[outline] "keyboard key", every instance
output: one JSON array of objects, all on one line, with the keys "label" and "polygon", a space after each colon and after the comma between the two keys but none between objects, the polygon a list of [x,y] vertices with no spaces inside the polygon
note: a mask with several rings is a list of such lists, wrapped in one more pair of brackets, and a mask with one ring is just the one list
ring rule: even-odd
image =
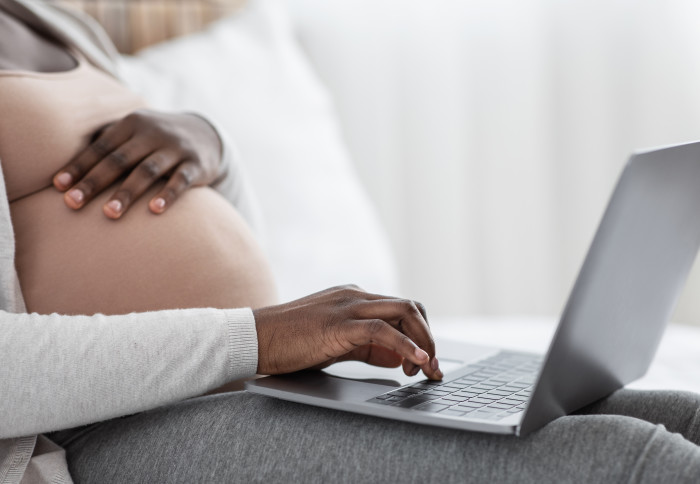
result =
[{"label": "keyboard key", "polygon": [[440,415],[455,416],[462,416],[466,414],[466,411],[461,411],[453,409],[454,408],[450,408],[439,412]]},{"label": "keyboard key", "polygon": [[438,388],[456,388],[454,389],[460,388],[464,388],[464,384],[460,383],[456,381],[450,381],[446,382],[443,382],[442,385],[438,385]]},{"label": "keyboard key", "polygon": [[515,387],[521,389],[526,388],[531,386],[531,384],[529,383],[524,383],[519,381],[515,381],[510,383],[509,382],[509,386]]},{"label": "keyboard key", "polygon": [[508,396],[513,394],[513,392],[504,391],[500,389],[496,389],[492,390],[488,393],[491,394],[501,396]]},{"label": "keyboard key", "polygon": [[436,388],[440,390],[445,390],[450,392],[460,390],[466,387],[468,385],[463,385],[451,383],[447,383],[449,384],[444,384],[437,387]]},{"label": "keyboard key", "polygon": [[437,390],[430,390],[423,393],[421,394],[423,395],[427,395],[435,397],[440,397],[451,394],[449,392]]},{"label": "keyboard key", "polygon": [[467,397],[458,396],[454,394],[451,395],[447,395],[442,398],[445,400],[450,400],[456,402],[462,402],[467,400],[469,398]]},{"label": "keyboard key", "polygon": [[456,405],[457,407],[464,408],[472,408],[472,409],[476,408],[480,408],[484,406],[485,404],[468,401],[467,402],[463,402]]},{"label": "keyboard key", "polygon": [[481,380],[485,380],[497,373],[487,372],[480,372],[472,375],[475,378]]},{"label": "keyboard key", "polygon": [[403,387],[405,388],[401,388],[401,391],[406,393],[415,394],[421,393],[423,390],[424,389],[409,387]]},{"label": "keyboard key", "polygon": [[464,390],[469,392],[479,394],[485,393],[489,390],[486,389],[476,388],[472,386]]},{"label": "keyboard key", "polygon": [[425,403],[421,405],[413,408],[415,410],[433,413],[436,413],[449,408],[447,405],[443,405],[432,403]]},{"label": "keyboard key", "polygon": [[491,408],[495,408],[503,410],[513,408],[513,405],[503,404],[499,402],[492,404],[488,407]]},{"label": "keyboard key", "polygon": [[434,387],[440,384],[440,382],[432,381],[425,381],[423,382],[419,382],[414,384],[410,386],[410,388],[421,389],[429,389]]},{"label": "keyboard key", "polygon": [[404,399],[394,404],[394,406],[402,408],[411,408],[424,403],[432,401],[434,399],[431,397],[425,396],[423,394]]},{"label": "keyboard key", "polygon": [[476,383],[483,380],[476,378],[472,377],[474,376],[467,376],[469,377],[464,377],[457,380],[457,381],[465,383]]},{"label": "keyboard key", "polygon": [[393,397],[393,396],[404,397],[411,395],[412,395],[412,393],[401,391],[403,390],[396,390],[389,393],[387,394],[389,395]]},{"label": "keyboard key", "polygon": [[451,400],[447,400],[443,398],[439,398],[441,399],[436,399],[431,401],[434,403],[451,406],[458,404],[459,403]]},{"label": "keyboard key", "polygon": [[505,391],[507,391],[511,393],[515,393],[521,390],[521,388],[510,385],[505,385],[503,386],[498,388],[498,390]]},{"label": "keyboard key", "polygon": [[484,383],[479,383],[468,388],[490,390],[495,388],[499,386],[500,385]]}]

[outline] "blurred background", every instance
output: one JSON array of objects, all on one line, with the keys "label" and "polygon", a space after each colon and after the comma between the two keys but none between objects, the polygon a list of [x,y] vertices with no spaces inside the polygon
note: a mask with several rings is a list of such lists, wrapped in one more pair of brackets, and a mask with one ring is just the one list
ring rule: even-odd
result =
[{"label": "blurred background", "polygon": [[[139,53],[125,59],[129,83],[160,108],[197,110],[223,122],[241,151],[267,222],[267,248],[284,300],[340,283],[356,282],[371,291],[401,294],[424,302],[433,316],[456,319],[471,316],[556,316],[562,308],[622,166],[633,150],[700,139],[700,3],[688,0],[60,0],[97,16],[124,53]],[[695,266],[672,320],[700,325],[700,265]],[[233,12],[233,16],[200,33],[159,44],[164,39],[200,31],[203,24]]]},{"label": "blurred background", "polygon": [[[401,293],[426,303],[432,315],[444,317],[479,315],[556,315],[561,310],[617,178],[629,154],[636,149],[700,139],[700,3],[691,1],[573,0],[284,0],[291,14],[294,31],[316,72],[328,87],[339,116],[342,132],[360,177],[385,226],[398,268]],[[695,268],[672,320],[700,324],[700,268]]]}]

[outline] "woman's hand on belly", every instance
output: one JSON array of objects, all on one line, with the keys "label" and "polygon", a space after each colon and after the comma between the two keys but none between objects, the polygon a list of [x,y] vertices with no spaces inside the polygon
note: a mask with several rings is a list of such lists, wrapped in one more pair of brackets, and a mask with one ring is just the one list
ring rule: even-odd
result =
[{"label": "woman's hand on belly", "polygon": [[163,177],[168,177],[167,184],[149,201],[149,209],[156,214],[162,213],[189,187],[210,185],[218,175],[221,159],[221,142],[214,128],[201,117],[190,114],[161,113],[141,109],[102,129],[91,144],[55,175],[53,181],[56,188],[65,192],[64,201],[72,209],[80,209],[121,177],[127,177],[103,206],[103,213],[111,219],[119,219],[138,198]]},{"label": "woman's hand on belly", "polygon": [[354,286],[346,286],[329,289],[286,304],[254,310],[258,340],[259,355],[257,374],[281,374],[309,368],[320,369],[338,361],[359,360],[378,366],[397,367],[403,363],[403,371],[413,377],[421,368],[426,376],[433,379],[443,379],[435,353],[435,348],[423,307],[419,303],[367,293]]}]

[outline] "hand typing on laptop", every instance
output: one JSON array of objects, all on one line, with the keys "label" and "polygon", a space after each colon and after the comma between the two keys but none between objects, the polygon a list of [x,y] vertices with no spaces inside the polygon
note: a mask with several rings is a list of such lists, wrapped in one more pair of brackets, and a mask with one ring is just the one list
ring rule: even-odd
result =
[{"label": "hand typing on laptop", "polygon": [[428,325],[425,311],[421,303],[367,293],[355,286],[343,286],[329,289],[285,304],[254,310],[258,340],[258,374],[282,374],[309,368],[320,369],[339,361],[358,360],[375,366],[390,367],[402,366],[406,375],[412,376],[422,370],[428,378],[438,380],[443,378],[435,352],[435,344]]}]

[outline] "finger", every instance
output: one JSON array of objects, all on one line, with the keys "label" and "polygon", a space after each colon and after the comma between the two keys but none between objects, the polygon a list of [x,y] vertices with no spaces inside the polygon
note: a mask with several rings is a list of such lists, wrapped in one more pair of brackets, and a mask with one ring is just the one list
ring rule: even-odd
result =
[{"label": "finger", "polygon": [[380,319],[372,319],[370,320],[358,321],[354,324],[349,324],[345,326],[349,332],[349,342],[357,346],[369,344],[374,344],[382,346],[397,353],[414,364],[421,367],[426,375],[431,378],[438,379],[442,378],[441,371],[432,369],[429,356],[424,350],[420,348],[405,334],[400,332],[386,322]]},{"label": "finger", "polygon": [[[400,301],[404,299],[400,298],[370,293],[354,284],[345,285],[334,287],[316,294],[320,296],[325,295],[329,292],[335,292],[344,293],[350,296],[356,296],[361,299],[369,301],[385,300]],[[426,310],[423,304],[417,301],[413,301],[428,327],[429,323]]]},{"label": "finger", "polygon": [[414,376],[420,371],[420,367],[416,366],[416,365],[409,361],[404,359],[402,363],[403,370],[406,375],[409,376]]},{"label": "finger", "polygon": [[338,358],[336,361],[360,361],[375,366],[390,368],[395,368],[401,365],[404,360],[398,353],[378,345],[370,344],[361,346]]},{"label": "finger", "polygon": [[179,161],[179,155],[174,151],[159,150],[151,154],[138,164],[110,198],[103,207],[103,211],[106,216],[113,219],[117,219],[121,217],[137,199],[141,197],[148,189],[176,165]]},{"label": "finger", "polygon": [[54,176],[53,181],[54,186],[61,191],[65,191],[77,182],[101,160],[111,153],[118,147],[127,142],[133,134],[133,128],[127,124],[122,122],[118,122],[108,126],[101,131],[94,141],[93,141],[84,149],[80,152]]},{"label": "finger", "polygon": [[429,328],[430,324],[427,314],[427,311],[424,305],[418,301],[414,301],[415,304],[417,308],[421,314],[425,322],[428,326]]},{"label": "finger", "polygon": [[64,194],[64,200],[69,207],[75,209],[81,208],[97,195],[103,191],[145,157],[149,155],[152,149],[148,144],[138,140],[131,139],[124,144],[118,147],[101,160],[81,179],[69,190]]},{"label": "finger", "polygon": [[389,323],[403,333],[407,335],[423,349],[427,352],[432,360],[435,356],[435,344],[429,327],[419,307],[414,301],[397,299],[374,300],[357,304],[354,309],[356,319],[381,319]]},{"label": "finger", "polygon": [[198,179],[201,172],[199,164],[194,161],[186,161],[179,165],[164,187],[149,203],[149,207],[152,212],[158,214],[163,213],[184,192],[193,186]]}]

